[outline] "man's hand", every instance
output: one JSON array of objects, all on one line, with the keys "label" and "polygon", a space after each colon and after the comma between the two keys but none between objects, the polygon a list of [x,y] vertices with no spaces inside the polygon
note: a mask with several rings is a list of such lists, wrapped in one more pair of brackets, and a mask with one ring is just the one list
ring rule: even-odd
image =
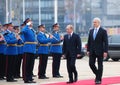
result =
[{"label": "man's hand", "polygon": [[4,39],[3,35],[0,35],[0,41],[3,41]]},{"label": "man's hand", "polygon": [[108,53],[106,52],[104,52],[103,55],[103,57],[107,57]]},{"label": "man's hand", "polygon": [[60,40],[64,40],[64,37],[62,36],[60,36]]},{"label": "man's hand", "polygon": [[66,58],[64,54],[62,56],[64,60]]},{"label": "man's hand", "polygon": [[90,54],[89,50],[88,52],[87,50],[87,56],[91,55]]},{"label": "man's hand", "polygon": [[53,35],[51,34],[49,34],[49,38],[52,39],[53,37]]},{"label": "man's hand", "polygon": [[81,57],[81,55],[79,54],[77,54],[77,57]]},{"label": "man's hand", "polygon": [[30,20],[27,24],[28,26],[32,24],[32,22]]}]

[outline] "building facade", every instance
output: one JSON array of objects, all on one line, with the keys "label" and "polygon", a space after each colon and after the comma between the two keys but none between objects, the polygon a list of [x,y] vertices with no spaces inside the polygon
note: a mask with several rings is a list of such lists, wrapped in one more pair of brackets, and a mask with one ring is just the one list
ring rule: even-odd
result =
[{"label": "building facade", "polygon": [[[55,6],[55,0],[4,0],[0,0],[0,23],[5,24],[3,23],[12,22],[16,25],[20,25],[25,19],[26,18],[30,18],[32,19],[34,24],[34,28],[37,29],[37,26],[40,24],[45,24],[48,31],[51,31],[52,27],[52,26],[55,22],[55,7],[57,7],[57,21],[60,25],[61,31],[65,31],[65,28],[67,24],[73,24],[76,32],[88,32],[88,30],[92,25],[92,19],[95,17],[100,17],[102,21],[102,25],[106,27],[113,27],[120,26],[119,24],[120,22],[120,4],[119,0],[112,0],[114,1],[108,0],[57,0],[57,4]],[[23,4],[24,1],[24,6]],[[5,2],[7,1],[7,3]],[[9,8],[6,8],[7,7]]]}]

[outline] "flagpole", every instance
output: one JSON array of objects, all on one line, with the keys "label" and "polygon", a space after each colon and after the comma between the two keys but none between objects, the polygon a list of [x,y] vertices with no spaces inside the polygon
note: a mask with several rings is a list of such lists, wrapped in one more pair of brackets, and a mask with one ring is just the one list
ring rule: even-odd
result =
[{"label": "flagpole", "polygon": [[76,33],[76,0],[74,0],[74,30]]},{"label": "flagpole", "polygon": [[6,0],[6,23],[8,23],[8,0]]},{"label": "flagpole", "polygon": [[10,22],[12,22],[12,0],[10,0]]},{"label": "flagpole", "polygon": [[41,23],[41,0],[39,0],[39,26]]},{"label": "flagpole", "polygon": [[57,23],[58,21],[58,0],[54,0],[54,23]]},{"label": "flagpole", "polygon": [[23,0],[23,22],[25,19],[25,0]]}]

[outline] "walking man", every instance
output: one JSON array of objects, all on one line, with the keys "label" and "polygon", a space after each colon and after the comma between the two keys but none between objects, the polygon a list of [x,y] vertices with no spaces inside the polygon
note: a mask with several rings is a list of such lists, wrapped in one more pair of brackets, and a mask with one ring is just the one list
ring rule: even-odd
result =
[{"label": "walking man", "polygon": [[72,25],[68,25],[66,28],[66,30],[67,34],[64,36],[63,47],[63,53],[65,56],[67,60],[67,68],[69,79],[70,80],[66,83],[72,83],[77,81],[78,79],[78,75],[75,64],[76,62],[77,55],[78,56],[80,56],[81,50],[81,40],[79,36],[80,35],[78,35],[72,31],[74,30],[74,29]]},{"label": "walking man", "polygon": [[[100,26],[101,24],[101,20],[98,18],[94,18],[93,21],[93,29],[91,29],[89,33],[88,44],[87,53],[89,57],[89,65],[91,69],[95,75],[96,76],[95,81],[96,84],[101,84],[102,79],[103,67],[103,57],[107,57],[108,47],[108,40],[107,33],[105,29],[102,29],[104,28]],[[97,58],[98,65],[98,69],[95,65],[96,60]]]}]

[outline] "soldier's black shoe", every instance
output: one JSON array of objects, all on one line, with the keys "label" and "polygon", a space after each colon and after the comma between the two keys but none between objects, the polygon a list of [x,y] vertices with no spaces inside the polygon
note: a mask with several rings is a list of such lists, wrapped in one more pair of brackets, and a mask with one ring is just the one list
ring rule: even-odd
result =
[{"label": "soldier's black shoe", "polygon": [[24,83],[37,83],[34,81],[24,81]]},{"label": "soldier's black shoe", "polygon": [[17,80],[7,80],[7,82],[17,82]]},{"label": "soldier's black shoe", "polygon": [[48,79],[50,78],[45,76],[42,76],[38,77],[38,79]]},{"label": "soldier's black shoe", "polygon": [[4,77],[0,77],[0,80],[5,80],[5,78]]},{"label": "soldier's black shoe", "polygon": [[52,77],[57,78],[63,78],[63,76],[59,75],[55,75]]},{"label": "soldier's black shoe", "polygon": [[32,77],[36,77],[37,76],[33,74]]}]

